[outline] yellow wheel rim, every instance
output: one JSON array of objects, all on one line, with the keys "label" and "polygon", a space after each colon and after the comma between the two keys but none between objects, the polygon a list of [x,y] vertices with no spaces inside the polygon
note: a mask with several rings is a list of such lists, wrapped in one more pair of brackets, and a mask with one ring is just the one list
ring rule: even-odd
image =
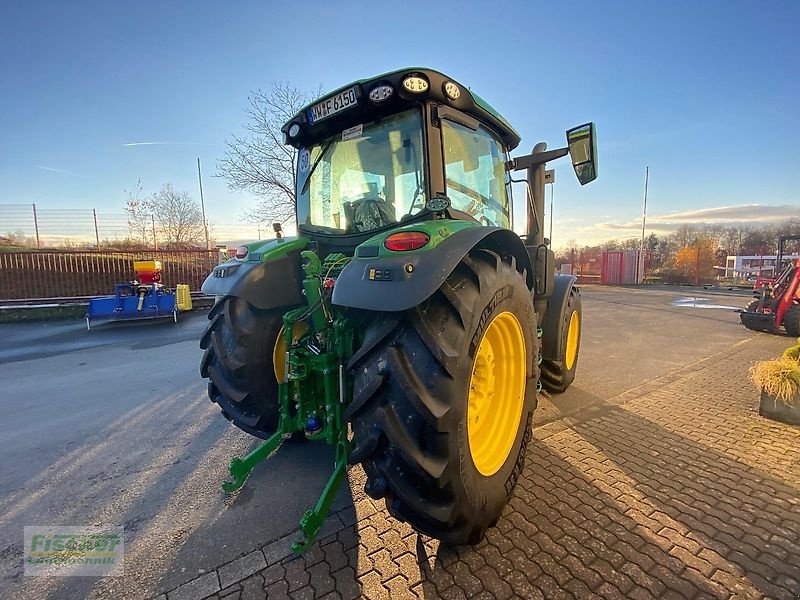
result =
[{"label": "yellow wheel rim", "polygon": [[580,335],[580,314],[575,310],[571,315],[569,325],[566,344],[565,365],[567,370],[571,370],[577,358]]},{"label": "yellow wheel rim", "polygon": [[[273,366],[276,379],[279,383],[284,381],[285,374],[286,360],[285,328],[282,326],[278,334],[273,351]],[[303,321],[294,324],[292,334],[294,343],[308,331],[308,325]]]},{"label": "yellow wheel rim", "polygon": [[523,408],[526,379],[526,351],[524,333],[517,318],[511,312],[502,312],[492,320],[486,329],[477,349],[470,379],[467,416],[467,428],[470,452],[476,468],[483,476],[490,476],[496,473],[506,461],[514,443]]}]

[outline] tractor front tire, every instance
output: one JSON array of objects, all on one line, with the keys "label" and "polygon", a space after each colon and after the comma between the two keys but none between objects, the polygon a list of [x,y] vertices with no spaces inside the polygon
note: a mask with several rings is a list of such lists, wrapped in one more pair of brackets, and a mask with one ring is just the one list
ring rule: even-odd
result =
[{"label": "tractor front tire", "polygon": [[476,250],[466,256],[438,290],[424,303],[404,313],[383,313],[366,329],[364,342],[349,364],[354,375],[353,400],[345,416],[352,420],[353,438],[352,462],[362,464],[368,477],[364,490],[374,499],[384,498],[390,514],[423,533],[452,544],[477,543],[498,518],[509,499],[523,469],[536,401],[538,342],[534,309],[525,274],[518,272],[512,258],[506,261],[491,251]]},{"label": "tractor front tire", "polygon": [[208,390],[209,399],[219,405],[224,416],[242,430],[261,438],[266,438],[277,429],[279,410],[278,384],[273,369],[273,350],[282,325],[282,315],[286,312],[285,308],[274,310],[259,310],[240,297],[224,297],[216,303],[209,313],[210,322],[201,339],[200,346],[204,351],[200,369],[202,377],[209,379]]},{"label": "tractor front tire", "polygon": [[800,338],[800,304],[792,304],[787,310],[784,315],[783,322],[786,332],[791,336],[795,338]]},{"label": "tractor front tire", "polygon": [[564,317],[562,321],[559,334],[561,338],[561,355],[559,360],[543,360],[541,367],[541,379],[544,389],[552,393],[563,393],[573,383],[577,368],[582,322],[582,312],[581,297],[579,289],[573,286],[570,290]]},{"label": "tractor front tire", "polygon": [[754,299],[749,302],[743,311],[748,312],[755,313],[758,307],[760,301],[758,299]]}]

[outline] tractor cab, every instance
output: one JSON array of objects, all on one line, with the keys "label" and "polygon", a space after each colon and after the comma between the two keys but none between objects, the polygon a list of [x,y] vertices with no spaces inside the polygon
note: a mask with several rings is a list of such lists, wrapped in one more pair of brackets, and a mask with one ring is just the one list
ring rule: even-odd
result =
[{"label": "tractor cab", "polygon": [[511,201],[506,166],[509,151],[519,145],[520,137],[510,125],[483,101],[462,85],[436,71],[424,69],[406,69],[357,82],[305,107],[283,128],[286,142],[298,149],[297,173],[298,227],[304,233],[314,236],[345,236],[353,246],[380,230],[431,218],[439,198],[448,197],[450,217],[472,220],[481,224],[508,228],[511,222]]},{"label": "tractor cab", "polygon": [[[483,225],[507,229],[512,226],[512,202],[509,168],[515,165],[508,154],[520,144],[520,135],[490,105],[457,81],[431,69],[402,69],[348,85],[307,106],[283,127],[285,142],[298,150],[296,179],[297,221],[300,232],[315,238],[337,238],[337,245],[355,247],[381,230],[442,217],[467,220]],[[594,157],[585,149],[580,161],[591,166],[592,174],[585,177],[588,182],[594,178]]]}]

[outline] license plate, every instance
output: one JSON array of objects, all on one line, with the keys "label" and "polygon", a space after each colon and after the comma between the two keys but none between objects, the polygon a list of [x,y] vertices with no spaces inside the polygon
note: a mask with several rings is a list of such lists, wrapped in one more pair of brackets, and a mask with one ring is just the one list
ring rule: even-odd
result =
[{"label": "license plate", "polygon": [[310,108],[307,112],[307,117],[310,124],[325,119],[357,104],[356,88],[352,87],[320,102]]}]

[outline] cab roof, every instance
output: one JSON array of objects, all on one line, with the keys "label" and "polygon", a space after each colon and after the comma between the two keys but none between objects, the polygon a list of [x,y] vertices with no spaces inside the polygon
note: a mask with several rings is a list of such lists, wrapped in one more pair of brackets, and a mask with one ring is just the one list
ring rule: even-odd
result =
[{"label": "cab roof", "polygon": [[[378,107],[369,100],[369,93],[378,86],[387,84],[393,87],[393,95],[385,102],[380,103],[380,112],[395,112],[412,103],[430,100],[452,107],[470,115],[487,125],[497,133],[510,150],[519,145],[521,139],[519,134],[504,117],[480,96],[456,80],[438,71],[423,67],[410,67],[387,72],[373,77],[357,80],[326,94],[303,107],[293,119],[284,125],[283,130],[288,144],[300,146],[301,138],[311,135],[310,129],[321,128],[318,135],[315,130],[313,137],[319,137],[328,133],[335,133],[337,124],[346,127],[348,122],[347,116],[352,113],[377,112]],[[356,93],[361,110],[353,111],[346,110],[315,124],[309,115],[313,106],[351,88],[356,88]],[[427,90],[421,93],[411,93],[403,87],[402,82],[407,76],[416,76],[425,79],[429,85]],[[445,83],[456,83],[461,94],[455,100],[445,93]],[[296,139],[289,139],[288,130],[295,123],[299,124],[303,133]]]}]

